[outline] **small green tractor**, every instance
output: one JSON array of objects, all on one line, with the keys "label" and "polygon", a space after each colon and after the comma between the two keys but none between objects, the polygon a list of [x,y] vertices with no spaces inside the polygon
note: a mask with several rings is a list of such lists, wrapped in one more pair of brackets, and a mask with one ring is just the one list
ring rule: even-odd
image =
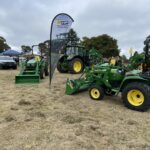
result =
[{"label": "small green tractor", "polygon": [[15,80],[16,84],[20,84],[31,83],[31,84],[35,83],[39,83],[40,81],[40,79],[42,79],[46,76],[48,76],[48,62],[43,58],[39,56],[35,56],[31,55],[33,56],[28,56],[25,60],[21,62],[20,67],[21,68],[20,71],[19,75],[16,76]]},{"label": "small green tractor", "polygon": [[84,70],[85,66],[89,66],[93,64],[100,63],[102,60],[102,56],[99,51],[95,50],[97,49],[92,49],[89,51],[87,50],[82,46],[78,44],[73,45],[71,44],[72,45],[67,45],[64,50],[63,54],[60,58],[57,64],[57,70],[61,73],[67,73],[67,72],[75,74],[80,73]]},{"label": "small green tractor", "polygon": [[126,69],[123,67],[112,65],[107,63],[103,64],[98,64],[92,67],[87,67],[84,72],[79,79],[74,80],[70,80],[68,79],[66,83],[66,94],[70,95],[78,92],[84,90],[89,90],[89,94],[92,99],[97,100],[101,100],[103,99],[105,95],[110,95],[110,96],[119,94],[121,91],[124,105],[130,109],[136,110],[139,111],[144,111],[149,108],[150,104],[150,36],[145,40],[144,44],[146,45],[144,49],[145,53],[145,57],[143,61],[143,67],[142,71],[136,70],[134,70],[130,72],[126,72]]}]

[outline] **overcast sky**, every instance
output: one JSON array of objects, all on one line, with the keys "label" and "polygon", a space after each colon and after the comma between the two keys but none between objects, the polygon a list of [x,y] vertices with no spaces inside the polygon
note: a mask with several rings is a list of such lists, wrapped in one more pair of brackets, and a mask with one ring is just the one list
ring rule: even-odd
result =
[{"label": "overcast sky", "polygon": [[74,20],[73,27],[77,32],[80,37],[87,36],[89,37],[104,34],[108,34],[112,36],[118,40],[118,44],[120,49],[122,49],[122,53],[129,55],[128,53],[130,47],[141,52],[143,49],[143,42],[146,36],[150,34],[150,0],[1,0],[0,9],[0,36],[6,38],[8,44],[12,46],[12,48],[19,49],[21,45],[30,45],[37,44],[46,40],[49,39],[49,35],[50,25],[51,21],[56,14],[64,12],[70,14]]}]

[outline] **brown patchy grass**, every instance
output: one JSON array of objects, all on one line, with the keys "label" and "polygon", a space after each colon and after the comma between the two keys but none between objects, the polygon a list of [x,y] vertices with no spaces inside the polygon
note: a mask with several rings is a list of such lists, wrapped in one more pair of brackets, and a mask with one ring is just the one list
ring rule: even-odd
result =
[{"label": "brown patchy grass", "polygon": [[0,70],[0,150],[51,150],[49,149],[58,150],[75,150],[80,149],[85,150],[112,149],[127,150],[129,149],[134,150],[150,150],[150,133],[149,129],[150,125],[150,111],[145,112],[143,113],[130,110],[124,107],[120,98],[121,97],[105,97],[105,100],[101,101],[92,101],[89,97],[87,92],[80,93],[72,96],[68,96],[64,94],[65,90],[65,82],[67,78],[77,78],[79,75],[60,74],[56,72],[51,89],[49,89],[48,78],[42,80],[40,84],[36,85],[15,85],[14,80],[18,71],[10,70]]}]

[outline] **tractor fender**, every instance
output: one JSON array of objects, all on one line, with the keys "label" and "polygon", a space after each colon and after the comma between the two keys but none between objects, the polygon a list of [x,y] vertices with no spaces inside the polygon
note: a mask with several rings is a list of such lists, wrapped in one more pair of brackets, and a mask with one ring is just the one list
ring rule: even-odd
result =
[{"label": "tractor fender", "polygon": [[82,57],[78,55],[76,56],[71,56],[71,55],[67,57],[68,62],[69,61],[72,61],[73,59],[78,58],[82,60],[84,64],[84,61]]},{"label": "tractor fender", "polygon": [[63,55],[59,58],[59,62],[63,62],[66,58],[67,59],[68,56],[67,55]]},{"label": "tractor fender", "polygon": [[128,83],[137,82],[141,82],[147,84],[148,84],[148,80],[143,78],[139,76],[128,76],[124,78],[121,84],[117,94],[118,94],[120,91],[121,93],[124,88]]}]

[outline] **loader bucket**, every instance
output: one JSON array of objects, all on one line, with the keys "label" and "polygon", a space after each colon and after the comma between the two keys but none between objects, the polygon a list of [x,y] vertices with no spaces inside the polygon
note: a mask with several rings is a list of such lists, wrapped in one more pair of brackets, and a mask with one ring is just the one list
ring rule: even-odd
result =
[{"label": "loader bucket", "polygon": [[83,90],[85,90],[89,88],[89,83],[88,83],[83,79],[70,80],[68,79],[66,83],[66,92],[64,92],[68,95],[71,95],[75,93],[79,92]]},{"label": "loader bucket", "polygon": [[67,80],[66,85],[66,94],[69,95],[70,95],[74,93],[78,91],[76,90],[77,88],[74,82],[72,81],[74,80]]},{"label": "loader bucket", "polygon": [[15,83],[18,84],[30,84],[39,83],[40,79],[39,75],[17,75],[15,79]]}]

